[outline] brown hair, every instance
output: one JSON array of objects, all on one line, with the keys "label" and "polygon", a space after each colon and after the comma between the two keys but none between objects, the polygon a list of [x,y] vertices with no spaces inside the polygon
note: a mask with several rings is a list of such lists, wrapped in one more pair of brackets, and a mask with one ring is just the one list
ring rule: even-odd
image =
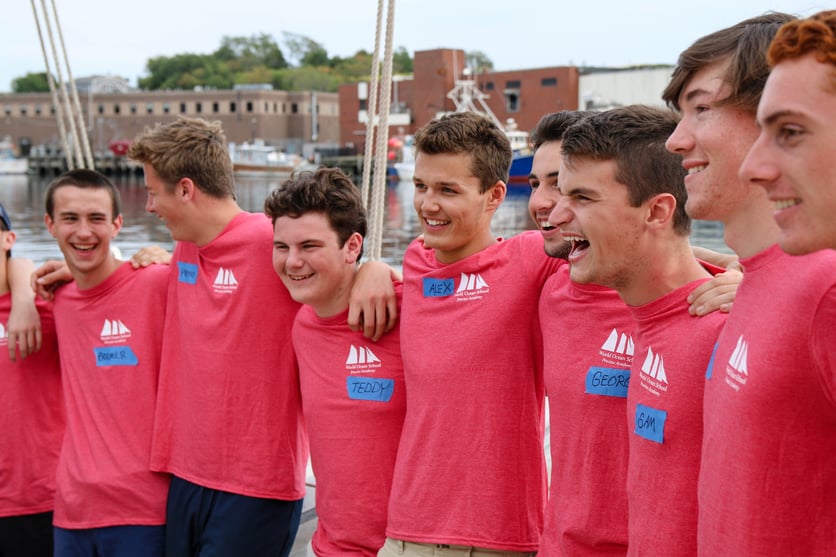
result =
[{"label": "brown hair", "polygon": [[[306,171],[293,176],[269,194],[264,205],[265,214],[270,217],[274,225],[278,218],[284,216],[296,218],[311,212],[323,214],[327,217],[332,228],[337,234],[341,247],[355,231],[365,238],[367,227],[367,219],[360,192],[347,175],[340,168],[329,168],[321,167],[314,172]],[[358,258],[362,256],[362,247]]]},{"label": "brown hair", "polygon": [[472,112],[458,112],[445,115],[428,123],[415,133],[415,148],[417,153],[434,154],[467,154],[471,157],[470,171],[480,182],[480,191],[484,193],[499,181],[507,182],[512,158],[512,150],[507,136],[495,123],[486,116]]},{"label": "brown hair", "polygon": [[153,128],[147,127],[137,137],[128,150],[128,157],[139,162],[150,164],[165,184],[167,191],[172,192],[178,181],[183,178],[190,178],[201,191],[215,198],[235,197],[232,164],[227,147],[227,142],[219,121],[210,122],[201,118],[189,118],[180,116],[175,121],[167,124],[157,123]]},{"label": "brown hair", "polygon": [[575,111],[565,110],[544,115],[538,122],[531,134],[532,144],[535,151],[544,143],[554,141],[561,141],[567,129],[584,117],[594,113],[591,111]]},{"label": "brown hair", "polygon": [[104,175],[94,170],[84,169],[75,169],[64,173],[52,181],[47,187],[45,195],[45,209],[50,218],[54,220],[54,201],[55,191],[61,187],[68,186],[72,186],[85,189],[103,189],[107,191],[111,197],[112,207],[112,219],[116,219],[121,213],[121,198],[118,190],[112,182]]},{"label": "brown hair", "polygon": [[728,66],[723,80],[732,90],[722,103],[735,106],[753,113],[756,111],[769,71],[765,55],[770,42],[782,24],[796,19],[792,15],[776,12],[771,12],[766,14],[742,21],[732,26],[701,37],[681,53],[671,79],[662,96],[663,100],[670,106],[679,111],[679,98],[684,88],[696,72],[713,63],[728,59]]},{"label": "brown hair", "polygon": [[593,114],[584,118],[566,130],[562,143],[563,160],[571,168],[576,159],[589,159],[601,161],[613,160],[616,164],[615,179],[628,188],[630,203],[636,208],[652,197],[662,193],[673,194],[677,204],[673,222],[674,230],[681,235],[687,235],[690,231],[690,219],[684,210],[687,195],[684,185],[685,172],[681,164],[681,157],[665,149],[665,142],[677,126],[678,120],[670,110],[642,105],[631,105]]}]

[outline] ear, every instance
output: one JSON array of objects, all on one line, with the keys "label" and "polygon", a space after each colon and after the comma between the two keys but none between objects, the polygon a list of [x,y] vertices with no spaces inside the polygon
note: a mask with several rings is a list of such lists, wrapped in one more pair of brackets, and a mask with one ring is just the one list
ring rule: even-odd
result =
[{"label": "ear", "polygon": [[14,244],[16,239],[16,235],[14,231],[5,231],[2,233],[0,233],[0,251],[5,254],[9,250],[11,249]]},{"label": "ear", "polygon": [[345,263],[355,264],[359,258],[360,252],[363,245],[363,237],[355,231],[347,240],[344,246],[346,250],[346,256]]},{"label": "ear", "polygon": [[123,225],[123,216],[120,214],[115,218],[113,222],[114,226],[114,230],[111,236],[111,238],[115,238],[117,236],[121,229]]},{"label": "ear", "polygon": [[648,211],[646,225],[651,228],[672,228],[677,205],[676,198],[671,194],[667,193],[663,193],[650,198],[647,202]]},{"label": "ear", "polygon": [[175,196],[183,202],[194,200],[195,192],[199,189],[190,178],[184,177],[175,185]]},{"label": "ear", "polygon": [[48,215],[50,214],[45,214],[44,217],[44,222],[48,230],[53,237],[56,237],[55,227],[53,219]]},{"label": "ear", "polygon": [[486,193],[488,196],[488,209],[495,211],[505,198],[507,191],[507,186],[505,182],[500,180],[493,184],[490,189]]}]

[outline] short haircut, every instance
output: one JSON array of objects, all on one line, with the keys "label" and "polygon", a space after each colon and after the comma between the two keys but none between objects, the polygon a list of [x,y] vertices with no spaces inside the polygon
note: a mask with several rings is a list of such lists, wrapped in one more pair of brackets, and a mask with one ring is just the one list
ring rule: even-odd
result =
[{"label": "short haircut", "polygon": [[[306,171],[296,174],[270,193],[265,201],[264,209],[266,214],[274,224],[279,217],[287,216],[293,218],[298,218],[307,213],[319,213],[325,215],[336,234],[342,247],[351,235],[356,232],[365,237],[367,230],[367,222],[366,213],[359,190],[345,173],[340,168],[329,168],[321,167],[314,172]],[[358,259],[363,255],[361,250]]]},{"label": "short haircut", "polygon": [[121,198],[118,190],[114,184],[104,175],[94,170],[84,169],[75,169],[64,173],[52,181],[47,187],[45,195],[45,209],[50,218],[54,220],[54,201],[55,191],[64,186],[72,186],[84,189],[102,189],[107,191],[111,197],[112,207],[112,219],[116,219],[121,213]]},{"label": "short haircut", "polygon": [[544,115],[539,121],[531,134],[532,143],[535,151],[543,144],[547,142],[557,141],[561,141],[567,129],[572,125],[584,117],[594,112],[590,111],[575,111],[565,110]]},{"label": "short haircut", "polygon": [[424,153],[429,155],[442,154],[465,154],[470,156],[470,173],[480,181],[480,191],[484,193],[499,181],[507,182],[513,155],[509,140],[504,132],[487,116],[473,112],[456,112],[434,119],[417,131],[415,135],[415,145],[416,153]]},{"label": "short haircut", "polygon": [[183,178],[190,178],[199,190],[214,198],[235,198],[232,164],[225,135],[222,130],[220,121],[210,121],[200,118],[189,118],[180,116],[174,121],[166,124],[158,123],[152,128],[147,126],[137,137],[128,150],[128,157],[141,163],[150,164],[165,184],[167,192],[172,192],[176,184]]},{"label": "short haircut", "polygon": [[580,120],[566,131],[562,143],[563,162],[571,169],[577,160],[616,161],[615,179],[628,188],[630,204],[636,208],[655,195],[669,193],[675,197],[677,205],[673,222],[674,230],[681,235],[688,235],[690,231],[690,219],[685,211],[687,195],[684,184],[685,173],[680,155],[668,151],[665,147],[666,141],[676,128],[678,120],[670,110],[642,105],[631,105],[593,114]]},{"label": "short haircut", "polygon": [[769,71],[765,56],[770,42],[782,24],[795,19],[792,15],[776,12],[771,12],[763,15],[744,20],[734,25],[702,37],[681,53],[671,79],[663,93],[662,98],[669,106],[679,110],[679,98],[683,90],[694,74],[710,64],[725,60],[729,62],[723,81],[730,87],[731,91],[721,103],[738,107],[755,114]]},{"label": "short haircut", "polygon": [[782,61],[801,57],[809,53],[813,53],[819,62],[836,66],[836,10],[830,10],[817,13],[808,18],[789,22],[783,25],[778,31],[769,48],[767,59],[771,67]]}]

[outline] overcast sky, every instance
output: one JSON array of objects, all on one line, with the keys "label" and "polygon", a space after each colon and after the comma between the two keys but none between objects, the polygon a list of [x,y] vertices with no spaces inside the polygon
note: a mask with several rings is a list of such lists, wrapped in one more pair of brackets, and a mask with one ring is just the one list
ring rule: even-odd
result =
[{"label": "overcast sky", "polygon": [[[443,47],[483,51],[499,70],[571,65],[619,66],[638,64],[674,63],[678,53],[700,36],[771,9],[805,16],[830,7],[820,0],[700,0],[682,3],[670,0],[502,0],[396,0],[393,44],[413,51]],[[349,56],[361,49],[373,51],[378,2],[371,0],[232,0],[225,2],[206,0],[143,0],[136,2],[93,0],[46,0],[47,6],[56,5],[72,74],[75,78],[97,74],[125,76],[133,86],[146,73],[145,64],[150,57],[190,53],[208,54],[217,49],[223,36],[248,36],[261,33],[271,34],[282,47],[283,31],[307,36],[323,45],[330,55]],[[46,69],[30,0],[4,0],[0,24],[0,37],[3,43],[0,67],[0,92],[8,92],[14,78]],[[34,0],[39,13],[44,0]]]}]

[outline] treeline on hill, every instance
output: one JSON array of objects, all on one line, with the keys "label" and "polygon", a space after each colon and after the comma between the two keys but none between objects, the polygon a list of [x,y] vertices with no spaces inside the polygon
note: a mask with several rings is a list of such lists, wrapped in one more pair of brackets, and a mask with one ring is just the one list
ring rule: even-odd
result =
[{"label": "treeline on hill", "polygon": [[[336,92],[340,84],[368,80],[372,63],[372,54],[360,49],[351,57],[329,56],[323,45],[306,36],[282,31],[282,49],[272,35],[263,33],[245,37],[224,36],[218,49],[210,54],[197,54],[187,53],[150,58],[146,63],[147,76],[138,78],[138,88],[146,90],[169,90],[202,88],[230,89],[239,84],[269,83],[278,90],[310,90]],[[49,92],[46,74],[42,72],[28,74],[12,81],[12,92]],[[393,74],[412,74],[413,60],[406,48],[402,46],[393,51]],[[467,64],[478,69],[492,69],[492,63],[480,50],[466,53]]]}]

